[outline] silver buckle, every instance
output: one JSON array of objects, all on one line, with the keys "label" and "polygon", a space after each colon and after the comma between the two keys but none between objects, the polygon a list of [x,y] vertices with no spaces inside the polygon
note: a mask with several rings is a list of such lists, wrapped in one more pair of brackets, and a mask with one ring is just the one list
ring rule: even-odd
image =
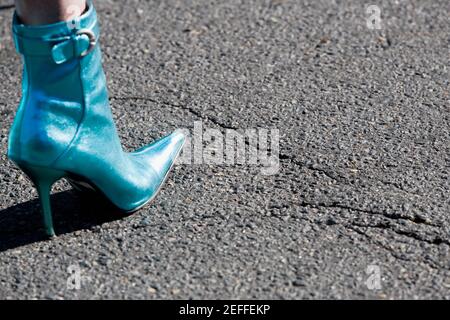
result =
[{"label": "silver buckle", "polygon": [[87,29],[82,29],[76,32],[77,35],[84,35],[88,36],[89,40],[89,47],[79,55],[82,57],[84,57],[87,55],[93,50],[96,45],[97,42],[95,34],[91,30]]}]

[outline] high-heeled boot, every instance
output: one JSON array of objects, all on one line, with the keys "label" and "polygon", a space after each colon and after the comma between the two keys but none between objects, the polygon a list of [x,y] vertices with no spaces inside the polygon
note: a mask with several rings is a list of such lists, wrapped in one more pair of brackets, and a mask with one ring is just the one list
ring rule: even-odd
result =
[{"label": "high-heeled boot", "polygon": [[45,228],[49,236],[54,236],[49,196],[53,183],[64,177],[70,179],[77,185],[88,185],[102,193],[117,207],[126,212],[135,211],[151,200],[161,187],[183,146],[185,137],[179,130],[146,147],[131,153],[123,152],[110,110],[105,78],[101,63],[101,53],[99,43],[99,29],[96,12],[92,4],[88,2],[88,9],[76,23],[61,22],[42,26],[28,26],[21,24],[18,17],[14,15],[13,24],[14,38],[17,50],[23,57],[24,67],[22,97],[9,137],[8,156],[26,173],[36,186],[41,202]]}]

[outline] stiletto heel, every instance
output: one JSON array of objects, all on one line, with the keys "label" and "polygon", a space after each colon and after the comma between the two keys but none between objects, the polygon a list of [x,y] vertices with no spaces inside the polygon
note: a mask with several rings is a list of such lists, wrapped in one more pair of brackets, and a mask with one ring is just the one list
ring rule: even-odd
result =
[{"label": "stiletto heel", "polygon": [[41,204],[41,210],[46,234],[50,237],[54,237],[55,235],[53,224],[50,200],[50,196],[51,190],[53,184],[60,179],[65,176],[65,172],[57,170],[40,167],[30,166],[19,166],[28,176],[35,186],[38,192],[39,197]]}]

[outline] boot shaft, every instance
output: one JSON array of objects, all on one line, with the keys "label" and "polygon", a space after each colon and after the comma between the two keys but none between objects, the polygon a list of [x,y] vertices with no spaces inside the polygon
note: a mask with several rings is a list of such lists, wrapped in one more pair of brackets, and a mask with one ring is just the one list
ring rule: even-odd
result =
[{"label": "boot shaft", "polygon": [[110,116],[105,78],[101,63],[101,54],[98,42],[99,30],[96,13],[94,8],[90,2],[88,9],[75,23],[62,22],[44,26],[24,26],[15,15],[13,21],[13,34],[17,50],[22,55],[24,68],[23,77],[22,97],[10,134],[8,150],[8,154],[11,159],[20,162],[27,162],[36,165],[48,166],[54,162],[68,149],[87,113],[91,112],[98,113],[109,122]]}]

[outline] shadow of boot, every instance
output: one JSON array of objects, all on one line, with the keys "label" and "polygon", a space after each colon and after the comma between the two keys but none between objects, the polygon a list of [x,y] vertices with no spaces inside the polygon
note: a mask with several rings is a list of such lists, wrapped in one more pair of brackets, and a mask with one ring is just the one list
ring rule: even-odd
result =
[{"label": "shadow of boot", "polygon": [[[57,235],[61,235],[71,233],[78,230],[89,229],[93,227],[125,217],[125,214],[121,214],[108,202],[100,196],[86,195],[84,196],[73,191],[69,190],[53,194],[51,198],[54,224]],[[48,240],[43,228],[42,218],[40,210],[40,203],[38,199],[34,199],[2,210],[0,212],[0,252],[37,242]]]}]

